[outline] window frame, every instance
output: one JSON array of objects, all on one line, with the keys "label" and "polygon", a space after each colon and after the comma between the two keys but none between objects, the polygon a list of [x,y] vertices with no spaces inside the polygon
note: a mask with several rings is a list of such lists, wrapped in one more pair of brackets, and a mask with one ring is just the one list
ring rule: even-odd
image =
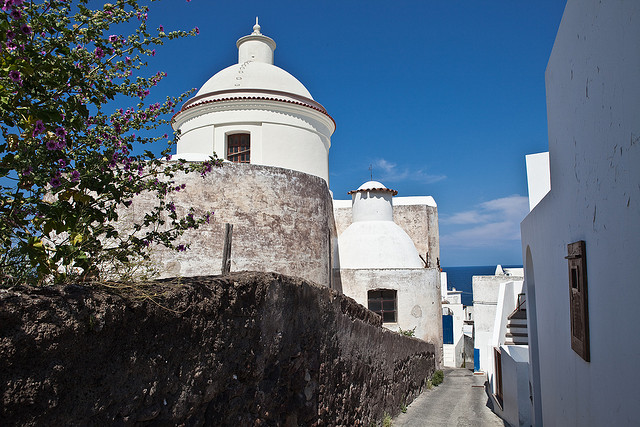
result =
[{"label": "window frame", "polygon": [[[233,163],[251,163],[251,132],[235,132],[226,135],[226,140],[225,159]],[[230,152],[233,148],[237,148],[238,150],[234,152]],[[242,137],[246,137],[246,141],[242,141]]]},{"label": "window frame", "polygon": [[[398,299],[397,294],[397,290],[391,289],[376,289],[374,290],[368,290],[367,295],[367,304],[368,309],[381,316],[383,323],[398,323],[398,314],[397,303]],[[376,310],[371,307],[371,302],[378,302],[380,305],[380,310]],[[385,308],[385,302],[393,302],[393,310],[385,309]],[[393,313],[393,320],[385,320],[385,313]],[[390,298],[387,294],[386,298],[384,294],[384,293],[393,292],[393,298]]]}]

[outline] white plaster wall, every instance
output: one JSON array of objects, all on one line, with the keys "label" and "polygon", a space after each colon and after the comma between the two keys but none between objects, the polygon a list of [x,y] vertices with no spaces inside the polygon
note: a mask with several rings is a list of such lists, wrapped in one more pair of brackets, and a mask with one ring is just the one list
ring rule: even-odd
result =
[{"label": "white plaster wall", "polygon": [[531,425],[529,390],[528,361],[528,346],[509,345],[511,346],[501,346],[501,360],[502,374],[503,396],[503,405],[502,418],[512,426],[520,426],[527,427]]},{"label": "white plaster wall", "polygon": [[447,273],[443,271],[443,272],[440,273],[441,280],[440,278],[441,286],[441,295],[443,300],[446,299],[448,287],[448,282]]},{"label": "white plaster wall", "polygon": [[498,297],[500,283],[493,279],[494,276],[473,276],[472,280],[473,296],[474,318],[474,348],[479,349],[479,370],[486,373],[490,366],[491,343],[493,336],[493,328]]},{"label": "white plaster wall", "polygon": [[502,282],[500,286],[493,329],[492,346],[497,347],[504,344],[507,331],[508,316],[515,310],[518,300],[518,294],[522,293],[524,281],[521,280],[517,281]]},{"label": "white plaster wall", "polygon": [[[503,283],[524,278],[515,276],[473,276],[472,280],[473,294],[473,312],[475,333],[474,338],[474,347],[480,350],[480,370],[486,373],[490,383],[493,388],[493,347],[498,345],[494,340],[494,330],[496,323],[496,315],[498,312],[498,305],[503,303],[504,295],[500,298],[500,290]],[[507,316],[514,308],[504,315]]]},{"label": "white plaster wall", "polygon": [[340,267],[352,269],[373,268],[421,268],[425,265],[420,259],[411,239],[399,226],[391,221],[358,221],[351,224],[338,238],[338,244]]},{"label": "white plaster wall", "polygon": [[[536,345],[530,345],[531,356],[538,359],[539,380],[535,385],[541,400],[542,422],[547,425],[580,426],[637,425],[637,406],[640,399],[638,360],[640,356],[640,342],[637,338],[637,304],[640,299],[640,262],[640,119],[640,2],[613,0],[569,0],[567,5],[546,72],[551,182],[551,191],[521,223],[523,254],[532,254],[525,265],[535,273]],[[591,362],[586,362],[570,348],[569,288],[566,244],[579,240],[586,241]]]},{"label": "white plaster wall", "polygon": [[450,356],[443,359],[444,366],[451,367],[460,367],[463,361],[464,343],[463,331],[464,317],[464,308],[462,304],[458,302],[458,303],[443,304],[443,315],[446,307],[450,310],[453,316],[453,344],[443,344],[444,354]]},{"label": "white plaster wall", "polygon": [[385,323],[384,326],[392,330],[396,331],[400,328],[407,330],[415,328],[415,337],[434,343],[436,350],[436,362],[440,367],[442,363],[442,307],[440,297],[440,278],[438,269],[416,268],[418,269],[340,269],[340,277],[343,293],[352,298],[362,305],[368,307],[367,291],[381,289],[392,289],[397,290],[398,323]]},{"label": "white plaster wall", "polygon": [[382,192],[378,191],[358,191],[352,195],[352,218],[353,222],[360,221],[393,221],[392,193],[387,191]]},{"label": "white plaster wall", "polygon": [[199,105],[180,113],[178,125],[181,133],[177,146],[177,157],[189,153],[199,153],[208,156],[215,151],[219,158],[224,158],[226,154],[226,135],[232,133],[251,132],[251,164],[281,167],[306,173],[323,178],[328,183],[329,178],[328,153],[330,146],[330,138],[335,126],[330,118],[319,112],[306,107],[274,101],[250,100],[238,100]]},{"label": "white plaster wall", "polygon": [[531,154],[526,156],[526,164],[528,188],[528,196],[530,211],[534,208],[545,195],[549,192],[550,188],[549,152],[544,152],[543,153]]}]

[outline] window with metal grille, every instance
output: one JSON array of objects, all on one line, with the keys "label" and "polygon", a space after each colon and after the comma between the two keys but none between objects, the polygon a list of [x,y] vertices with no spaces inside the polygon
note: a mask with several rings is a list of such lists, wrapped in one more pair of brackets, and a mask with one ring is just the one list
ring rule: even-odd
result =
[{"label": "window with metal grille", "polygon": [[368,291],[368,309],[382,316],[383,323],[388,323],[397,322],[397,290],[375,290],[373,291]]},{"label": "window with metal grille", "polygon": [[232,134],[227,136],[227,160],[237,163],[250,163],[250,134],[246,133],[241,133],[237,134]]}]

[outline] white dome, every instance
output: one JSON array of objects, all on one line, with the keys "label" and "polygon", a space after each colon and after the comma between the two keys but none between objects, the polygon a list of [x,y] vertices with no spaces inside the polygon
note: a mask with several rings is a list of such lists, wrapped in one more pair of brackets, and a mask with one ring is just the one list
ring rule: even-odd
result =
[{"label": "white dome", "polygon": [[386,189],[388,188],[381,183],[377,181],[368,181],[361,185],[357,190],[363,190],[382,189]]},{"label": "white dome", "polygon": [[284,70],[274,65],[261,62],[247,62],[239,64],[235,64],[224,69],[217,73],[207,81],[197,93],[196,97],[214,92],[230,90],[242,90],[253,89],[284,92],[301,96],[306,98],[313,99],[310,93],[299,80]]},{"label": "white dome", "polygon": [[422,268],[424,265],[420,258],[413,242],[404,230],[392,221],[359,221],[351,224],[339,237],[339,258],[340,268],[346,269],[389,268]]}]

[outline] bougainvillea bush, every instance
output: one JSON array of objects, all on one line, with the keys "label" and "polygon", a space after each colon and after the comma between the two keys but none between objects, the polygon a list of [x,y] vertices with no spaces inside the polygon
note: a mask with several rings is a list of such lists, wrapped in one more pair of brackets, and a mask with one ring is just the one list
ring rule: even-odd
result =
[{"label": "bougainvillea bush", "polygon": [[[0,68],[0,269],[0,280],[4,285],[25,282],[42,284],[100,279],[102,265],[127,264],[148,255],[146,248],[158,244],[179,250],[187,248],[176,240],[185,229],[198,227],[209,217],[194,217],[193,212],[177,213],[170,201],[171,193],[182,189],[171,182],[176,172],[197,170],[203,174],[219,163],[217,159],[197,164],[165,161],[156,157],[145,145],[163,143],[167,147],[162,156],[168,153],[176,138],[163,133],[175,107],[187,94],[153,103],[147,101],[150,92],[164,76],[163,72],[145,74],[148,57],[155,55],[155,47],[167,40],[198,34],[198,28],[188,31],[165,31],[164,27],[147,28],[148,7],[137,0],[119,0],[103,5],[85,0],[0,0]],[[157,194],[157,203],[138,224],[128,224],[126,233],[117,224],[119,215],[142,191]]]}]

